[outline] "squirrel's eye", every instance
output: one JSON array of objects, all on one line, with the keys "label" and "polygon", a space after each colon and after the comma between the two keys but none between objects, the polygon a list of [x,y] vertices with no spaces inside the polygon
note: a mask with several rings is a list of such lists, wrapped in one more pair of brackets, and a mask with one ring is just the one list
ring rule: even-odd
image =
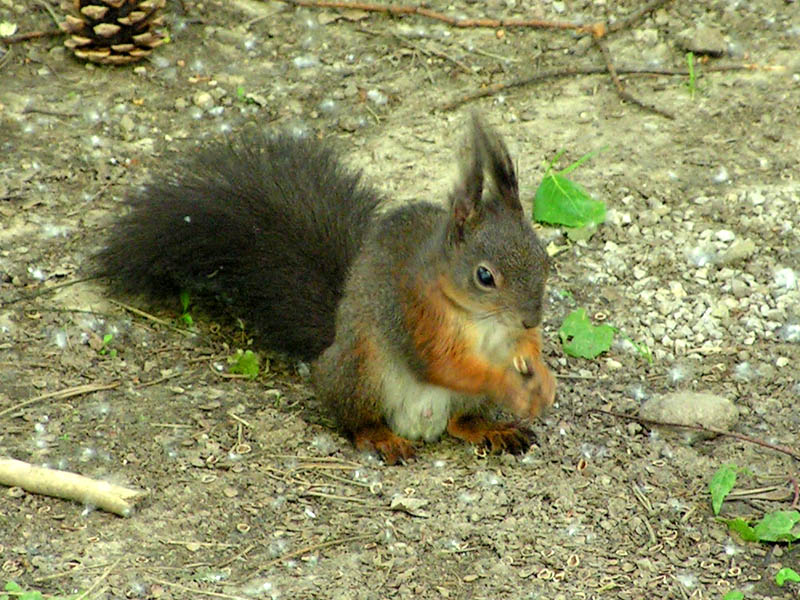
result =
[{"label": "squirrel's eye", "polygon": [[494,276],[490,270],[486,267],[480,264],[475,271],[475,279],[479,286],[487,289],[494,288],[496,284]]}]

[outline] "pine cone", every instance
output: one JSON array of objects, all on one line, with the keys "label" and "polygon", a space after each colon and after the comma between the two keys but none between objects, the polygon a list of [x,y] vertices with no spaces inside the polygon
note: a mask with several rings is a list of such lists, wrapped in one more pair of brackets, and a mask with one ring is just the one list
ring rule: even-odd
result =
[{"label": "pine cone", "polygon": [[97,63],[117,65],[126,64],[137,61],[149,55],[153,49],[164,42],[164,35],[154,29],[162,24],[162,18],[158,14],[165,4],[165,0],[62,0],[61,8],[69,13],[60,25],[61,29],[69,33],[70,37],[65,42],[65,46],[73,51],[76,57]]}]

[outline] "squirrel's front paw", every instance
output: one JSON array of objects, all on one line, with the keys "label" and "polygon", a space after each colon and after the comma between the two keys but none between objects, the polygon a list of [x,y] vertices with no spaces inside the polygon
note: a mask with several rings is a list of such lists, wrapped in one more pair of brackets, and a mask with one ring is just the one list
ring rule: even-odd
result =
[{"label": "squirrel's front paw", "polygon": [[535,359],[527,356],[515,356],[512,361],[514,368],[522,377],[522,390],[517,398],[515,410],[520,416],[533,417],[537,416],[542,409],[552,405],[555,397],[555,378],[550,370],[539,357]]}]

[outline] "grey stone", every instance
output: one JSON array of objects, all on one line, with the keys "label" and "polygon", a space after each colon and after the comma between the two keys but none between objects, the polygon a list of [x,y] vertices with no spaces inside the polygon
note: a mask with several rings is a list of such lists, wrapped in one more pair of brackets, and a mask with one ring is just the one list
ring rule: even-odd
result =
[{"label": "grey stone", "polygon": [[[738,421],[739,413],[738,408],[727,398],[713,394],[682,391],[652,398],[643,404],[640,409],[640,416],[650,420],[668,423],[675,423],[683,425],[696,425],[726,431],[730,430]],[[696,431],[686,430],[690,441],[698,439],[710,437],[714,435]]]},{"label": "grey stone", "polygon": [[677,42],[680,48],[688,52],[692,52],[697,55],[705,55],[719,57],[725,54],[727,50],[727,45],[721,32],[717,29],[701,25],[697,27],[684,30],[677,35]]}]

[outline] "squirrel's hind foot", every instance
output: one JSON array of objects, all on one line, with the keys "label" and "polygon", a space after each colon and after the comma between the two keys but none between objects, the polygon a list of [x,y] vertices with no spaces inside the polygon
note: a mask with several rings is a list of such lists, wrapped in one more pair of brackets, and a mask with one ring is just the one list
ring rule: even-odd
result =
[{"label": "squirrel's hind foot", "polygon": [[363,451],[375,452],[381,456],[387,465],[394,465],[401,461],[405,463],[416,455],[412,442],[395,434],[385,425],[361,428],[354,433],[353,437],[356,448]]},{"label": "squirrel's hind foot", "polygon": [[494,422],[476,415],[460,415],[452,417],[448,423],[447,431],[452,436],[472,444],[483,447],[495,454],[505,452],[516,455],[525,453],[531,446],[533,439],[533,433],[528,429],[510,422]]}]

